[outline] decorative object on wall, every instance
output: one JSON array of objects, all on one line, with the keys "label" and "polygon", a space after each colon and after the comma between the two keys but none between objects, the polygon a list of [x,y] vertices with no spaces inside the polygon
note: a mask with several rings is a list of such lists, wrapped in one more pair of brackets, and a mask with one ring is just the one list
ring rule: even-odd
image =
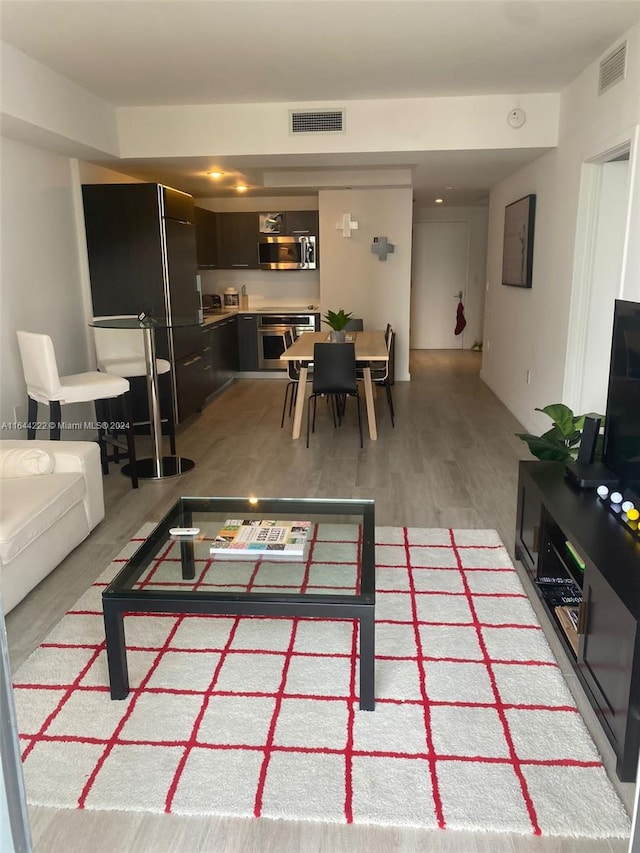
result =
[{"label": "decorative object on wall", "polygon": [[351,219],[351,213],[344,213],[341,220],[335,224],[336,229],[342,230],[343,237],[350,237],[353,230],[358,230],[359,224],[357,221]]},{"label": "decorative object on wall", "polygon": [[385,236],[380,237],[374,237],[371,249],[372,253],[377,254],[380,261],[386,261],[387,257],[387,254],[394,253],[395,249],[395,245],[389,242]]},{"label": "decorative object on wall", "polygon": [[532,288],[532,272],[536,194],[530,194],[506,206],[505,210],[503,254],[502,285]]}]

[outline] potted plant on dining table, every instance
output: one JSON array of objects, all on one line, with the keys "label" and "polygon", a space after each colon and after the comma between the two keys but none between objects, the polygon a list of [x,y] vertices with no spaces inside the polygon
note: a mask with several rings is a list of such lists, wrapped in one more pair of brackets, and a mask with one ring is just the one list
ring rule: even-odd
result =
[{"label": "potted plant on dining table", "polygon": [[330,337],[330,341],[337,343],[345,343],[345,328],[348,324],[352,316],[351,312],[347,313],[341,308],[337,313],[330,310],[323,316],[323,320],[331,328]]}]

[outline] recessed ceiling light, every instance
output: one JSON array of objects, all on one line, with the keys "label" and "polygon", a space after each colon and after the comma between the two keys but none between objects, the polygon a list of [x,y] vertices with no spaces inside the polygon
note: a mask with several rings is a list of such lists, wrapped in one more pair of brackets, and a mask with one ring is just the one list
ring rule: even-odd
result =
[{"label": "recessed ceiling light", "polygon": [[235,190],[239,192],[243,192],[247,191],[248,187],[246,185],[240,184],[238,185],[236,185]]},{"label": "recessed ceiling light", "polygon": [[212,171],[207,173],[210,178],[217,179],[223,176],[223,173],[218,171]]},{"label": "recessed ceiling light", "polygon": [[435,201],[436,204],[440,204],[443,203],[443,199],[441,198],[436,198]]}]

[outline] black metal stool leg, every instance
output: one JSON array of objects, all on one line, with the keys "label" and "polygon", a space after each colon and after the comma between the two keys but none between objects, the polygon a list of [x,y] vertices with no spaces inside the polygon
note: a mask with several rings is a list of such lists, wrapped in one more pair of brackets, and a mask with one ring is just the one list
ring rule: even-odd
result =
[{"label": "black metal stool leg", "polygon": [[138,480],[136,472],[136,461],[135,438],[132,415],[130,392],[126,392],[122,397],[122,407],[124,415],[124,420],[127,425],[126,429],[127,447],[129,462],[129,470],[132,484],[132,488],[138,488]]},{"label": "black metal stool leg", "polygon": [[36,436],[36,432],[35,425],[37,421],[38,407],[38,402],[28,395],[28,413],[27,417],[28,421],[27,434],[27,440],[34,440]]},{"label": "black metal stool leg", "polygon": [[105,439],[106,435],[106,431],[104,427],[105,419],[105,408],[103,400],[94,400],[97,425],[98,441],[100,451],[101,465],[103,475],[108,475],[109,471],[108,464],[109,460],[107,452]]},{"label": "black metal stool leg", "polygon": [[56,400],[57,401],[50,401],[49,406],[50,428],[50,440],[60,441],[61,424],[61,407],[60,402]]}]

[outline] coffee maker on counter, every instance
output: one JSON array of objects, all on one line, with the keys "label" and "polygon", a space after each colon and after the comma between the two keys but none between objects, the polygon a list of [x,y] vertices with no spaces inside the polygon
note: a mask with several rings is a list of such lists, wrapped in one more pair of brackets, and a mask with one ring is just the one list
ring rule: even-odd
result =
[{"label": "coffee maker on counter", "polygon": [[239,293],[235,287],[229,287],[224,290],[223,296],[224,308],[235,308],[239,307]]}]

